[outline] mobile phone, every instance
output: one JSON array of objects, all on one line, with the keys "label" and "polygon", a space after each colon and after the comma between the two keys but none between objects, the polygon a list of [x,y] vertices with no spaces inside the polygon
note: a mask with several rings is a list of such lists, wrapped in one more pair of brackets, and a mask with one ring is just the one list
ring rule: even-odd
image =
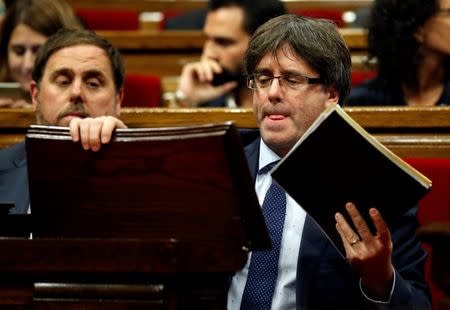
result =
[{"label": "mobile phone", "polygon": [[236,81],[236,76],[232,74],[229,70],[223,69],[221,74],[214,74],[213,81],[210,83],[214,86],[218,86],[230,81]]}]

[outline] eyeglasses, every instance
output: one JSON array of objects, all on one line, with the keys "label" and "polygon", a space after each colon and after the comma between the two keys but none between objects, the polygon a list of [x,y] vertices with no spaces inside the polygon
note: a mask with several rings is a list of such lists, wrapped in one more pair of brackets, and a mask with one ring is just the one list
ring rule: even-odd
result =
[{"label": "eyeglasses", "polygon": [[312,78],[299,74],[287,74],[278,76],[274,76],[266,74],[259,73],[247,76],[247,87],[254,90],[270,87],[274,79],[278,79],[280,86],[286,86],[288,89],[297,90],[301,89],[303,85],[310,84],[322,84],[323,82],[322,78]]}]

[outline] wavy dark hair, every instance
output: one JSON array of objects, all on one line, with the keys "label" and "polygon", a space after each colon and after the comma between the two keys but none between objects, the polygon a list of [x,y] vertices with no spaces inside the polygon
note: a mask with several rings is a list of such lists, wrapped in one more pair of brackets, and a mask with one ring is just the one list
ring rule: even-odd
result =
[{"label": "wavy dark hair", "polygon": [[270,53],[274,53],[281,48],[289,47],[299,56],[307,62],[313,69],[319,73],[324,82],[324,86],[334,86],[339,93],[339,103],[341,104],[345,101],[350,89],[350,80],[351,60],[350,53],[344,40],[337,28],[331,21],[323,19],[314,19],[292,14],[288,14],[271,19],[260,27],[251,38],[249,45],[244,58],[244,66],[246,75],[253,74],[257,66],[263,57]]},{"label": "wavy dark hair", "polygon": [[400,82],[410,89],[418,90],[418,65],[422,62],[421,45],[416,39],[414,35],[417,29],[421,26],[439,10],[439,0],[375,0],[371,12],[369,26],[368,43],[369,59],[377,59],[379,75],[384,87],[389,88],[397,88]]}]

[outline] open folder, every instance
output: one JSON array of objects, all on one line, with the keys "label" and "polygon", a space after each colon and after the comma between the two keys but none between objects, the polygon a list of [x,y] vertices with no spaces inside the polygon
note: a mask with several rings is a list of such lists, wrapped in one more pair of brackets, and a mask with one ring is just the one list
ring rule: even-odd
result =
[{"label": "open folder", "polygon": [[234,240],[241,240],[242,246],[258,249],[270,248],[270,241],[248,168],[238,131],[231,122],[218,124],[181,127],[126,129],[117,129],[111,142],[102,146],[99,152],[85,151],[80,144],[72,142],[68,127],[31,126],[26,136],[31,210],[33,222],[33,237],[98,238],[146,238],[192,242]]},{"label": "open folder", "polygon": [[345,252],[341,238],[336,229],[335,213],[339,212],[345,216],[351,226],[352,222],[345,209],[345,203],[353,202],[367,222],[373,233],[375,233],[368,211],[372,207],[376,207],[384,219],[391,228],[395,227],[400,216],[416,204],[431,189],[431,181],[389,150],[360,126],[338,105],[330,105],[310,127],[290,151],[271,171],[273,177],[276,181],[315,221],[329,238],[345,259]]}]

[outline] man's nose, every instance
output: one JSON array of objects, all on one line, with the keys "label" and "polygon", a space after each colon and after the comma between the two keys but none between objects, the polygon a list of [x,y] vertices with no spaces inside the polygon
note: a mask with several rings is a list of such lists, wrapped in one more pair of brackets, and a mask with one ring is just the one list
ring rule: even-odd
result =
[{"label": "man's nose", "polygon": [[82,97],[83,99],[83,94],[82,83],[80,80],[74,79],[76,80],[73,80],[70,90],[71,90],[71,102],[77,103],[78,102],[83,102]]},{"label": "man's nose", "polygon": [[274,77],[271,82],[271,83],[268,87],[268,95],[269,97],[274,96],[280,96],[280,94],[282,91],[281,79],[278,77]]},{"label": "man's nose", "polygon": [[217,44],[215,44],[215,42],[211,40],[207,40],[204,45],[203,51],[203,55],[202,56],[208,59],[211,59],[217,61],[219,60],[219,50]]}]

